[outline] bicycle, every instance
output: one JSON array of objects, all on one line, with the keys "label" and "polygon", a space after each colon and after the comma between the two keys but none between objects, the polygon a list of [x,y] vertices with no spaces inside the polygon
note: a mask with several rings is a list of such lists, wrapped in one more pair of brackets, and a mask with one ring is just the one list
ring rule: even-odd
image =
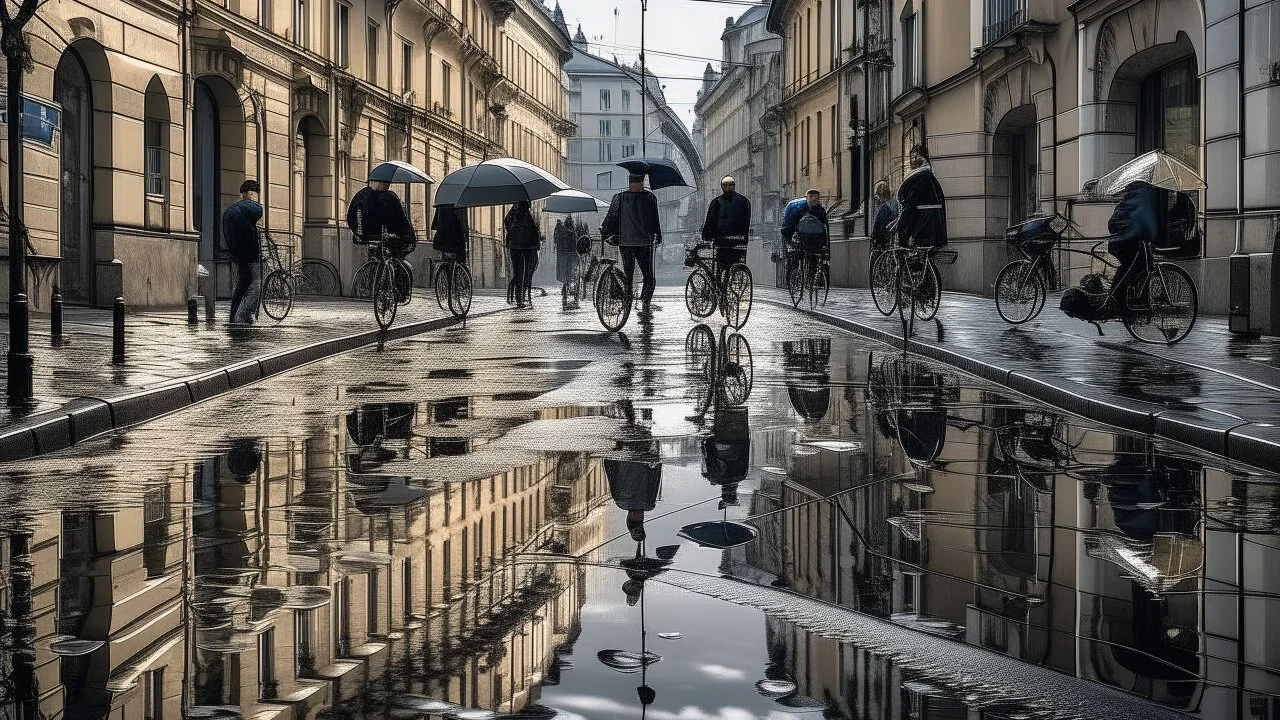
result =
[{"label": "bicycle", "polygon": [[395,237],[384,231],[381,238],[360,243],[368,246],[370,259],[357,270],[357,278],[366,270],[366,277],[372,275],[372,285],[370,295],[373,302],[375,319],[381,329],[387,330],[394,321],[398,307],[409,303],[412,298],[413,277],[412,268],[407,261],[390,250],[388,242]]},{"label": "bicycle", "polygon": [[[1039,316],[1046,303],[1048,290],[1058,274],[1050,254],[1055,248],[1062,252],[1084,255],[1103,268],[1102,274],[1085,276],[1094,279],[1091,288],[1083,288],[1097,312],[1095,319],[1087,319],[1102,336],[1101,323],[1119,319],[1133,338],[1141,342],[1172,345],[1185,339],[1198,319],[1198,291],[1189,274],[1174,262],[1155,260],[1163,249],[1144,244],[1140,256],[1141,264],[1135,261],[1128,272],[1134,274],[1134,281],[1127,284],[1129,296],[1122,302],[1114,281],[1107,288],[1102,281],[1120,269],[1119,261],[1101,248],[1107,240],[1098,240],[1087,250],[1059,246],[1062,236],[1071,225],[1061,213],[1009,228],[1005,237],[1023,257],[1007,264],[997,276],[995,291],[996,310],[1005,321],[1018,326]],[[1025,232],[1030,222],[1046,223],[1036,234]]]},{"label": "bicycle", "polygon": [[[958,257],[958,252],[935,247],[897,247],[892,250],[895,256],[895,305],[904,331],[904,342],[912,336],[916,319],[926,322],[935,321],[941,298],[941,280],[936,266],[953,264]],[[938,322],[939,336],[942,332],[942,323]]]},{"label": "bicycle", "polygon": [[[342,295],[342,286],[338,273],[331,263],[321,259],[307,258],[294,262],[294,244],[276,243],[272,235],[264,230],[262,246],[262,261],[263,276],[260,306],[273,320],[283,321],[291,311],[295,297],[299,295]],[[287,252],[288,263],[284,262],[281,257],[282,248]]]},{"label": "bicycle", "polygon": [[[753,300],[753,282],[750,270],[744,262],[734,262],[727,268],[720,268],[713,252],[704,254],[708,250],[714,251],[714,245],[704,241],[686,249],[685,265],[692,269],[685,286],[685,298],[686,306],[692,316],[699,319],[708,317],[719,308],[727,324],[735,329],[740,329],[746,322],[750,314]],[[744,237],[729,237],[725,239],[746,242]]]},{"label": "bicycle", "polygon": [[[800,303],[807,295],[809,302],[809,310],[814,310],[825,305],[829,296],[830,284],[829,256],[827,252],[809,252],[788,242],[791,247],[785,254],[787,273],[786,279],[789,293],[794,307],[798,309]],[[810,268],[811,257],[816,259],[817,268]]]},{"label": "bicycle", "polygon": [[436,263],[433,270],[431,283],[434,290],[438,305],[443,310],[449,312],[456,317],[465,317],[469,312],[473,295],[472,276],[466,263],[462,262],[457,254],[442,251],[440,261]]},{"label": "bicycle", "polygon": [[[597,259],[599,264],[597,281],[595,285],[594,298],[598,318],[604,327],[611,332],[616,332],[624,326],[629,316],[632,305],[632,290],[625,275],[617,265],[619,261],[601,256]],[[609,239],[601,241],[607,243]]]},{"label": "bicycle", "polygon": [[897,272],[896,255],[891,248],[872,248],[869,260],[869,282],[873,301],[878,311],[886,317],[890,316],[895,312],[897,305],[897,293],[894,285]]}]

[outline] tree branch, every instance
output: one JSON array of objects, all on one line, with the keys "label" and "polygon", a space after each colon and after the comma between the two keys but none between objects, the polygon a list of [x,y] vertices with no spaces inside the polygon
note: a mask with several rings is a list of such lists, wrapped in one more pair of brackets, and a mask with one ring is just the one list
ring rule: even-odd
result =
[{"label": "tree branch", "polygon": [[23,27],[35,13],[41,3],[41,0],[22,0],[17,14],[13,19],[19,27]]}]

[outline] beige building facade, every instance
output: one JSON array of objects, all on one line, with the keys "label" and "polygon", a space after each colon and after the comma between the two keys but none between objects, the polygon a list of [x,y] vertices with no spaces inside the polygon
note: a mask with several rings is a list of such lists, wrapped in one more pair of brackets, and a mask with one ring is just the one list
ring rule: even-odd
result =
[{"label": "beige building facade", "polygon": [[[459,166],[498,156],[515,156],[563,175],[564,137],[570,134],[563,66],[570,50],[569,39],[539,0],[414,0],[406,2],[288,0],[103,5],[92,3],[45,4],[29,27],[35,69],[24,80],[28,111],[41,119],[26,131],[26,220],[36,254],[59,260],[51,273],[32,272],[31,295],[41,309],[55,281],[69,302],[104,306],[119,294],[132,306],[178,305],[196,292],[196,264],[213,262],[220,233],[220,215],[246,177],[261,181],[266,227],[275,242],[293,246],[296,257],[329,261],[347,285],[364,254],[351,246],[344,220],[347,200],[363,185],[369,168],[386,159],[401,159],[422,167],[438,180]],[[472,209],[473,268],[480,282],[493,285],[506,272],[499,236],[500,209]],[[416,186],[405,197],[421,241],[429,240],[431,189]],[[427,263],[428,248],[414,257],[420,266]]]}]

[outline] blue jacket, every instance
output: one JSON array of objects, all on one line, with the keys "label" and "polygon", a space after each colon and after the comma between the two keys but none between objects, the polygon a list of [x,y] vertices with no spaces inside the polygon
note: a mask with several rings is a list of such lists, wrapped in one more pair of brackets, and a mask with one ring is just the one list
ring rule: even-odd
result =
[{"label": "blue jacket", "polygon": [[1111,235],[1110,245],[1118,248],[1141,247],[1138,243],[1155,244],[1160,234],[1159,212],[1162,199],[1161,192],[1158,188],[1143,182],[1136,182],[1129,185],[1109,221],[1108,230]]},{"label": "blue jacket", "polygon": [[825,226],[827,222],[827,214],[825,208],[820,204],[810,208],[806,198],[801,197],[788,203],[784,210],[780,232],[784,239],[790,240],[795,233],[800,219],[806,212],[810,212],[820,219]]},{"label": "blue jacket", "polygon": [[891,199],[881,204],[877,210],[874,220],[872,235],[873,245],[877,247],[887,247],[893,244],[893,239],[892,227],[900,212],[900,205],[896,199]]}]

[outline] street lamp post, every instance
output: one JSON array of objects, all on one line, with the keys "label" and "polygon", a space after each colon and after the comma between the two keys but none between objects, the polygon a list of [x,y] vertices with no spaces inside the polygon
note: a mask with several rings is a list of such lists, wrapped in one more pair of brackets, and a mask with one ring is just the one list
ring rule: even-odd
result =
[{"label": "street lamp post", "polygon": [[647,89],[645,43],[645,22],[648,0],[641,0],[641,43],[640,47],[641,81],[642,127],[642,148],[641,153],[642,157],[647,157]]},{"label": "street lamp post", "polygon": [[29,352],[29,307],[26,292],[26,233],[22,218],[24,203],[24,179],[22,117],[23,104],[22,81],[29,62],[29,46],[23,29],[38,8],[39,0],[22,0],[14,14],[10,12],[8,2],[0,3],[0,20],[4,28],[0,32],[0,47],[6,59],[7,72],[8,154],[9,206],[8,211],[9,227],[9,346],[7,354],[7,397],[10,405],[26,403],[33,396],[33,359]]}]

